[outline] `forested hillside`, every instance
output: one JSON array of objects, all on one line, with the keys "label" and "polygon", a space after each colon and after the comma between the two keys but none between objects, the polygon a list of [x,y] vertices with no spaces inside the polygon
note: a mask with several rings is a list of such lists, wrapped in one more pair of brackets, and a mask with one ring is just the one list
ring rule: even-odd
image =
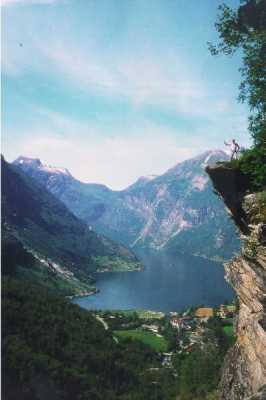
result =
[{"label": "forested hillside", "polygon": [[44,289],[10,279],[5,279],[3,283],[2,302],[4,329],[2,341],[3,351],[3,357],[2,370],[3,374],[2,387],[5,400],[37,400],[41,399],[68,400],[78,399],[103,400],[130,399],[141,400],[172,399],[175,392],[174,377],[162,370],[156,377],[157,384],[152,381],[153,369],[160,367],[160,360],[157,354],[148,347],[137,341],[129,341],[118,344],[111,335],[91,313],[61,298],[53,296]]},{"label": "forested hillside", "polygon": [[77,290],[82,291],[91,289],[90,285],[91,281],[90,274],[95,271],[103,269],[118,270],[138,269],[142,266],[137,259],[129,250],[94,232],[83,222],[73,215],[61,201],[57,199],[43,187],[15,167],[9,164],[2,157],[2,224],[3,232],[2,243],[5,257],[9,257],[8,253],[12,252],[12,245],[15,237],[35,259],[35,269],[27,270],[26,274],[33,276],[40,281],[47,276],[48,272],[57,276],[66,281],[67,290],[71,292],[71,283],[76,283]]}]

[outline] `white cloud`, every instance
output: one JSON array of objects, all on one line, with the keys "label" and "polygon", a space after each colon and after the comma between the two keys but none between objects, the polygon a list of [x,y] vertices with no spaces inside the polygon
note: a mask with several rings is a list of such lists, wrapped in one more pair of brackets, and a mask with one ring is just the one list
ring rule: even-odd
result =
[{"label": "white cloud", "polygon": [[104,138],[98,141],[81,140],[73,138],[69,139],[65,139],[57,137],[45,137],[31,140],[25,143],[22,147],[22,153],[30,156],[39,157],[46,163],[53,165],[64,166],[68,168],[74,176],[83,181],[99,183],[103,183],[114,189],[122,189],[126,187],[143,175],[156,174],[161,174],[176,163],[189,157],[198,150],[180,147],[173,138],[163,136],[139,138],[126,138],[121,136],[112,138]]},{"label": "white cloud", "polygon": [[[155,105],[167,110],[189,116],[210,117],[214,115],[225,115],[232,106],[229,94],[225,92],[223,85],[219,87],[210,87],[202,78],[200,72],[186,57],[181,51],[161,53],[159,57],[153,50],[142,52],[141,48],[127,54],[119,52],[110,53],[97,42],[97,36],[89,33],[85,43],[80,37],[77,43],[71,32],[71,22],[69,28],[65,22],[53,28],[52,32],[44,30],[35,35],[25,33],[24,28],[11,31],[7,29],[6,37],[10,40],[3,40],[3,69],[7,74],[18,75],[30,70],[37,71],[44,75],[52,71],[55,78],[74,88],[110,98],[119,99],[126,99],[138,108],[147,105]],[[22,48],[18,46],[21,37],[26,37],[26,45]],[[32,21],[29,25],[34,31],[36,22]]]},{"label": "white cloud", "polygon": [[60,43],[55,43],[48,46],[40,46],[39,50],[59,71],[64,73],[65,78],[82,85],[82,87],[90,88],[107,92],[111,90],[114,91],[119,87],[118,82],[115,78],[114,74],[108,68],[104,62],[96,59],[95,55],[93,53],[89,54],[84,53],[75,47],[66,47]]},{"label": "white cloud", "polygon": [[[223,82],[217,86],[210,86],[210,81],[203,79],[197,65],[193,65],[179,49],[141,49],[141,45],[134,47],[128,46],[128,54],[115,47],[110,51],[98,41],[95,27],[86,26],[86,35],[77,34],[77,26],[72,24],[71,16],[67,13],[54,14],[45,14],[45,20],[40,20],[32,10],[21,9],[15,13],[15,7],[10,8],[10,13],[15,15],[14,24],[8,23],[9,15],[4,21],[3,53],[4,71],[20,79],[27,74],[41,77],[45,86],[51,77],[55,85],[71,87],[73,95],[77,96],[80,90],[109,98],[120,103],[126,100],[130,102],[142,122],[132,121],[132,127],[125,133],[118,129],[112,139],[109,132],[114,132],[119,123],[112,121],[108,129],[101,121],[82,123],[60,114],[41,109],[29,104],[28,128],[18,127],[16,132],[10,130],[4,139],[5,147],[4,151],[10,160],[21,154],[39,157],[45,162],[68,168],[78,179],[104,183],[114,188],[122,188],[130,184],[141,175],[162,173],[177,162],[210,148],[219,146],[219,139],[223,144],[223,138],[235,137],[241,143],[240,137],[246,129],[244,118],[240,115],[239,108],[232,103],[231,88],[227,92]],[[148,105],[155,105],[159,112],[166,111],[191,118],[192,122],[199,121],[199,127],[191,131],[173,130],[147,122],[141,109]],[[58,0],[5,0],[3,4],[40,4],[56,2]]]},{"label": "white cloud", "polygon": [[117,129],[114,135],[109,126],[103,126],[96,121],[81,122],[63,114],[46,109],[31,105],[30,109],[35,118],[29,130],[20,126],[11,133],[3,132],[2,138],[3,146],[3,153],[10,162],[20,155],[40,158],[45,163],[56,166],[68,168],[75,177],[83,181],[102,183],[115,189],[123,189],[143,175],[161,174],[178,162],[215,147],[223,146],[223,140],[235,137],[241,145],[245,146],[249,143],[244,142],[244,119],[240,117],[236,118],[230,117],[223,126],[214,120],[205,128],[200,127],[191,131],[180,129],[171,129],[154,123],[149,120],[142,119],[128,127],[126,132]]},{"label": "white cloud", "polygon": [[[136,54],[129,56],[129,60],[125,63],[126,55],[121,58],[110,60],[103,55],[99,58],[95,50],[81,51],[70,44],[68,48],[60,43],[52,43],[48,46],[40,46],[39,49],[52,64],[55,71],[59,71],[70,83],[80,87],[84,90],[109,97],[125,97],[137,107],[145,105],[156,105],[179,113],[198,116],[224,113],[230,106],[227,99],[220,98],[216,87],[215,100],[210,91],[195,71],[189,71],[188,65],[174,56],[163,57],[159,58],[151,54],[142,55]],[[180,59],[184,58],[180,55]]]},{"label": "white cloud", "polygon": [[[141,176],[153,174],[161,174],[178,162],[195,155],[204,150],[204,143],[200,144],[196,139],[187,141],[173,136],[173,132],[164,130],[149,123],[144,124],[141,130],[128,136],[118,133],[113,137],[106,137],[94,127],[83,127],[83,138],[75,136],[75,122],[69,125],[69,131],[64,136],[49,130],[36,129],[23,139],[23,135],[9,145],[8,137],[4,137],[3,152],[10,162],[20,155],[39,158],[45,163],[55,166],[68,168],[75,177],[83,181],[101,183],[118,190],[126,187],[131,184]],[[62,123],[65,130],[67,121],[63,119]],[[56,117],[56,124],[61,120]]]}]

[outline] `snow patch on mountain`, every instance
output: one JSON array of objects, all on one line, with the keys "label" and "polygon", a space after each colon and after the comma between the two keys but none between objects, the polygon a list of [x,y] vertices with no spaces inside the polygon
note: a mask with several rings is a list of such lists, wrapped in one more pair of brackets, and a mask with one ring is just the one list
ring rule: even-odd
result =
[{"label": "snow patch on mountain", "polygon": [[46,165],[42,165],[42,167],[40,167],[40,169],[51,174],[63,174],[69,176],[71,176],[70,172],[65,168],[54,167]]},{"label": "snow patch on mountain", "polygon": [[15,165],[19,165],[30,166],[37,168],[42,165],[40,159],[36,158],[32,158],[28,157],[20,156],[14,162]]},{"label": "snow patch on mountain", "polygon": [[70,172],[65,168],[55,167],[47,165],[41,163],[40,159],[36,158],[32,158],[28,157],[20,156],[12,163],[15,165],[23,166],[27,168],[32,168],[41,171],[45,172],[52,175],[60,175],[71,176]]}]

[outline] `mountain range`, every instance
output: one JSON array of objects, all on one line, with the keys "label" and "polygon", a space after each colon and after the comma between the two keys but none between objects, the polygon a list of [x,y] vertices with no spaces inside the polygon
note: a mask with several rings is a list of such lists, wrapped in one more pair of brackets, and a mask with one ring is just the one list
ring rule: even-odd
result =
[{"label": "mountain range", "polygon": [[239,249],[239,239],[234,226],[224,209],[224,205],[214,192],[210,181],[206,173],[205,168],[218,162],[228,160],[228,155],[221,150],[211,150],[193,158],[177,164],[160,176],[141,177],[132,185],[122,191],[113,191],[104,185],[81,182],[73,177],[67,169],[53,167],[42,164],[39,159],[20,157],[14,161],[14,165],[43,186],[62,202],[79,218],[85,221],[91,228],[115,241],[132,248],[136,251],[147,248],[160,250],[165,249],[174,252],[180,252],[224,260],[230,258],[234,252]]},{"label": "mountain range", "polygon": [[2,183],[2,256],[4,260],[5,272],[13,272],[13,258],[19,265],[16,272],[22,277],[49,285],[58,290],[62,289],[69,294],[87,292],[93,289],[92,285],[91,273],[97,271],[132,270],[141,269],[141,264],[131,251],[107,238],[94,232],[84,222],[79,219],[57,198],[45,188],[14,165],[9,164],[2,157],[1,161]]}]

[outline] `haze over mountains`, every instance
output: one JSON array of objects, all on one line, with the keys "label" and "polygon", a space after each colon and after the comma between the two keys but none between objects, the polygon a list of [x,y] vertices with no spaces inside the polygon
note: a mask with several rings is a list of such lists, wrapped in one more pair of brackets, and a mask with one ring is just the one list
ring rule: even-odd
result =
[{"label": "haze over mountains", "polygon": [[174,252],[180,252],[212,258],[228,259],[239,247],[239,240],[234,226],[224,209],[224,204],[213,192],[213,188],[205,171],[205,167],[219,161],[228,160],[228,155],[220,149],[206,152],[196,157],[177,164],[162,175],[156,176],[141,177],[132,185],[121,191],[114,191],[103,185],[80,182],[71,175],[67,169],[57,168],[43,165],[40,160],[24,157],[20,157],[13,163],[45,187],[68,207],[75,215],[83,220],[98,232],[114,240],[137,250],[145,248],[167,249]]},{"label": "haze over mountains", "polygon": [[[2,158],[1,162],[2,178],[2,233],[3,251],[6,264],[10,265],[17,251],[21,257],[20,275],[27,275],[28,278],[42,282],[52,280],[59,291],[62,286],[69,291],[90,289],[90,274],[98,270],[130,270],[139,269],[141,265],[135,256],[123,246],[116,243],[90,230],[86,224],[71,213],[67,207],[51,193],[15,166],[9,164]],[[25,257],[29,260],[32,268],[25,269]]]}]

